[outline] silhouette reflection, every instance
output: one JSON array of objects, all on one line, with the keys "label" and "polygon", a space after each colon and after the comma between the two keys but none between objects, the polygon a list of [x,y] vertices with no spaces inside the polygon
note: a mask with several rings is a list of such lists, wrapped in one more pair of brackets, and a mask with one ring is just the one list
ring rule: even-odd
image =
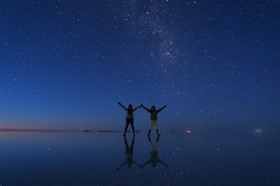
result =
[{"label": "silhouette reflection", "polygon": [[150,145],[150,159],[143,164],[142,167],[142,168],[147,165],[151,163],[152,166],[155,167],[157,166],[157,163],[159,163],[165,167],[169,167],[168,166],[166,163],[159,159],[158,152],[159,137],[158,135],[155,143],[152,143],[150,136],[148,136],[148,141]]},{"label": "silhouette reflection", "polygon": [[135,136],[133,136],[133,138],[129,147],[126,136],[124,136],[125,151],[125,155],[126,159],[116,170],[118,170],[122,168],[126,163],[127,165],[128,166],[126,167],[131,168],[133,164],[134,164],[140,167],[141,168],[143,167],[140,164],[133,160],[134,144],[135,140]]}]

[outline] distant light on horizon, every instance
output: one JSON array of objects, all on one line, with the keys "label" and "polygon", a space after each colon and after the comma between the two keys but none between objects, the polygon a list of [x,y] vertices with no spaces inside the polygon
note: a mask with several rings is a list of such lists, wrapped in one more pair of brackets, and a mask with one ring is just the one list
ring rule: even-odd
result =
[{"label": "distant light on horizon", "polygon": [[190,134],[191,132],[191,130],[187,130],[184,132]]},{"label": "distant light on horizon", "polygon": [[255,129],[255,133],[259,134],[263,133],[263,130],[261,129]]}]

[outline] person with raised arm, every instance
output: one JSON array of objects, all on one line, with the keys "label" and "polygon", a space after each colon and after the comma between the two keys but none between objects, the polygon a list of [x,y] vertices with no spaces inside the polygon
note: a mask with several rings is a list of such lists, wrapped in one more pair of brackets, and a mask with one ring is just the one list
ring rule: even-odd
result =
[{"label": "person with raised arm", "polygon": [[142,168],[147,165],[150,164],[154,167],[156,167],[158,163],[164,166],[164,167],[168,167],[168,165],[160,159],[159,160],[158,145],[159,141],[159,137],[158,135],[156,141],[154,144],[151,140],[150,136],[148,136],[148,140],[150,145],[150,159],[145,162],[141,167]]},{"label": "person with raised arm", "polygon": [[146,111],[150,113],[150,127],[148,132],[148,136],[150,136],[151,130],[153,127],[154,126],[156,127],[156,131],[158,136],[160,136],[159,132],[158,121],[158,113],[162,111],[163,109],[167,107],[166,105],[160,108],[161,109],[156,109],[156,107],[154,106],[151,107],[151,109],[149,109],[143,105],[141,103],[141,105]]},{"label": "person with raised arm", "polygon": [[117,103],[127,112],[126,117],[126,123],[123,136],[125,136],[129,125],[129,123],[132,129],[134,137],[135,135],[134,120],[133,112],[140,108],[141,106],[141,105],[133,109],[133,107],[130,103],[127,108],[121,103],[119,102]]},{"label": "person with raised arm", "polygon": [[130,168],[134,165],[132,164],[139,166],[141,168],[143,167],[133,159],[134,148],[135,136],[133,136],[133,138],[129,147],[126,136],[124,136],[125,151],[125,155],[126,159],[125,160],[116,170],[120,170],[126,163],[127,165],[127,167]]}]

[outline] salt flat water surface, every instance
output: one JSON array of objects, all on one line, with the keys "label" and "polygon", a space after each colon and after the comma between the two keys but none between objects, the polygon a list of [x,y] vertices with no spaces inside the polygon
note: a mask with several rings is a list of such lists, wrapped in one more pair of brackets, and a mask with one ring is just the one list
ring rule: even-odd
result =
[{"label": "salt flat water surface", "polygon": [[43,186],[57,185],[61,186],[82,185],[226,185],[280,185],[280,143],[279,132],[264,131],[260,130],[254,131],[247,131],[200,131],[178,132],[163,132],[159,138],[154,132],[149,139],[144,132],[136,133],[135,139],[130,132],[125,139],[120,132],[0,132],[0,186],[30,185]]}]

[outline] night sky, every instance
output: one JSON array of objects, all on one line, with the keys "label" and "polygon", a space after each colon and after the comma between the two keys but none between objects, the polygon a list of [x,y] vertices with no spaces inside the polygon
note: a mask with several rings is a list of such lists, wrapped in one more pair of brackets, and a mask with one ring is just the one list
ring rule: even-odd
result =
[{"label": "night sky", "polygon": [[[124,126],[125,112],[116,102],[120,101],[125,105],[131,104],[136,107],[142,104],[148,107],[154,105],[158,107],[167,106],[159,115],[159,126],[161,130],[176,129],[185,130],[190,128],[205,129],[220,129],[261,128],[276,129],[280,120],[280,60],[280,0],[244,0],[238,1],[216,0],[209,1],[205,0],[78,0],[0,0],[0,128],[89,129],[105,129],[122,130]],[[146,130],[149,125],[149,115],[143,108],[135,112],[135,129]]]}]

